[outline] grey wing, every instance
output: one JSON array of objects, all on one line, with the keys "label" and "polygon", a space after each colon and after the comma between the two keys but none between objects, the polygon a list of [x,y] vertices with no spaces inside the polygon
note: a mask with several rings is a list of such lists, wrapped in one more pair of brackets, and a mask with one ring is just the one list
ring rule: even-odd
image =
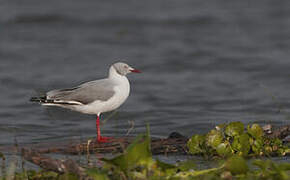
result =
[{"label": "grey wing", "polygon": [[79,102],[82,104],[88,104],[93,102],[97,100],[104,101],[105,101],[111,98],[115,93],[114,89],[114,85],[105,79],[103,80],[93,81],[86,83],[74,88],[68,89],[66,89],[54,90],[47,93],[47,99],[60,101],[63,102],[67,101],[68,102],[73,102],[71,101]]}]

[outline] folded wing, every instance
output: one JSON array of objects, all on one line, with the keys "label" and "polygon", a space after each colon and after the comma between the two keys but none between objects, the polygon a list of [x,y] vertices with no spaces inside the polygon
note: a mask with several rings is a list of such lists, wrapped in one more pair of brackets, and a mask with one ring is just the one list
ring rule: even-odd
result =
[{"label": "folded wing", "polygon": [[114,96],[115,92],[114,89],[114,85],[105,79],[104,80],[100,80],[88,82],[77,87],[69,89],[65,89],[53,90],[48,92],[46,97],[48,101],[52,101],[55,103],[62,104],[66,103],[69,104],[82,105],[89,104],[95,101],[106,101]]}]

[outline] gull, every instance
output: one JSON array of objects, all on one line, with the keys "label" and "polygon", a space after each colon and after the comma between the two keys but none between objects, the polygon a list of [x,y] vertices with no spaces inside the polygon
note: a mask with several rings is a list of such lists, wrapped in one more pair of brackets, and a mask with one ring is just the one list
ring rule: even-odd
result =
[{"label": "gull", "polygon": [[140,71],[131,67],[127,64],[122,62],[117,62],[110,66],[108,77],[103,79],[97,80],[92,81],[84,83],[76,87],[64,89],[59,89],[48,91],[45,96],[32,97],[30,100],[33,102],[38,102],[45,106],[56,106],[68,109],[82,113],[86,114],[90,114],[97,115],[96,121],[97,141],[101,143],[104,142],[109,142],[110,137],[105,137],[101,136],[100,127],[100,117],[101,113],[112,111],[118,108],[125,102],[128,97],[130,93],[130,84],[126,76],[127,74],[132,73],[140,73]]}]

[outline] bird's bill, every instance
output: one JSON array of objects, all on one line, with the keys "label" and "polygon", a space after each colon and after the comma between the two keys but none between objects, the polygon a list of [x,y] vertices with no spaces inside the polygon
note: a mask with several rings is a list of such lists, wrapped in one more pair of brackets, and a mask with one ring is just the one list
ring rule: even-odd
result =
[{"label": "bird's bill", "polygon": [[134,73],[141,73],[141,71],[136,69],[131,69],[130,71]]}]

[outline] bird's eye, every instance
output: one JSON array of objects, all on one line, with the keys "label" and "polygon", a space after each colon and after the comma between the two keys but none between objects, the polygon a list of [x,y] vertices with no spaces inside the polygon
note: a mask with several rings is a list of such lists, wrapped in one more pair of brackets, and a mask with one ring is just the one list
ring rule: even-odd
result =
[{"label": "bird's eye", "polygon": [[128,66],[124,65],[124,68],[128,68]]}]

